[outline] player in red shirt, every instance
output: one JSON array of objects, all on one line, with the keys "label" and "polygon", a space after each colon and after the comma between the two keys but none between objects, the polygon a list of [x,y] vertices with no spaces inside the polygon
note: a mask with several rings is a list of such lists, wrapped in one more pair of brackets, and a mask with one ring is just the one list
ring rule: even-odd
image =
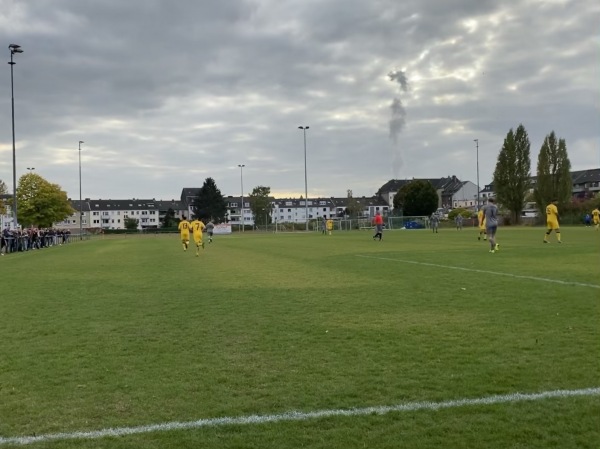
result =
[{"label": "player in red shirt", "polygon": [[380,242],[382,240],[383,224],[383,218],[379,212],[377,212],[373,220],[373,224],[374,224],[376,229],[376,233],[373,237],[373,241],[377,238],[378,238]]}]

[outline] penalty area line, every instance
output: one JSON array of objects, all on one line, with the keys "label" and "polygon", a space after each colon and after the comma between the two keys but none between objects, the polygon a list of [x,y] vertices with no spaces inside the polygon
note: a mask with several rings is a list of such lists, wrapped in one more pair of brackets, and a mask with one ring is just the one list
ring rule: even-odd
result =
[{"label": "penalty area line", "polygon": [[288,421],[301,421],[340,416],[344,417],[365,416],[374,414],[382,415],[394,412],[407,412],[423,410],[437,410],[468,406],[488,405],[529,401],[537,401],[552,398],[563,398],[600,395],[600,387],[569,390],[556,390],[537,393],[516,393],[471,399],[461,399],[438,402],[413,402],[388,406],[379,406],[345,409],[328,409],[309,412],[291,411],[280,414],[213,418],[184,422],[171,422],[131,427],[123,427],[109,428],[93,431],[82,431],[15,437],[0,437],[0,445],[26,445],[35,443],[81,439],[86,440],[141,434],[164,431],[184,430],[233,425],[244,425],[274,423]]},{"label": "penalty area line", "polygon": [[501,276],[545,282],[571,286],[575,286],[600,289],[600,285],[570,281],[566,281],[554,279],[533,276],[491,271],[471,268],[452,266],[426,262],[422,262],[391,258],[379,257],[363,255],[355,255],[358,257],[370,259],[391,261],[417,265],[463,271],[494,275]]}]

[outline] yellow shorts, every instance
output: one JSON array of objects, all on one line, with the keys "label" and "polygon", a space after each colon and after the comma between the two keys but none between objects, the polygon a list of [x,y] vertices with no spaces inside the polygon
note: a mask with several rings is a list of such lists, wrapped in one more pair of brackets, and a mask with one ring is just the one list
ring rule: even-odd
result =
[{"label": "yellow shorts", "polygon": [[479,230],[483,232],[486,231],[486,227],[484,224],[483,226],[479,226]]},{"label": "yellow shorts", "polygon": [[184,235],[186,234],[182,234],[181,237],[181,241],[184,242],[188,242],[190,240],[189,235],[190,234]]},{"label": "yellow shorts", "polygon": [[550,230],[555,230],[559,229],[559,225],[558,221],[551,220],[553,221],[547,221],[547,229]]},{"label": "yellow shorts", "polygon": [[594,219],[593,222],[594,225],[596,225],[600,224],[600,220],[598,219]]}]

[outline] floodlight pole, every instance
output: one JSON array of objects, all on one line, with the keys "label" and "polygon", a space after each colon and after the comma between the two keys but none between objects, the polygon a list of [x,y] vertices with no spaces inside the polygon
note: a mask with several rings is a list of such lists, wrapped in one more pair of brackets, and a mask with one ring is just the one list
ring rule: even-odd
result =
[{"label": "floodlight pole", "polygon": [[476,144],[476,153],[477,173],[477,211],[479,211],[480,207],[480,195],[479,174],[479,167],[478,146],[478,140],[480,139],[473,139]]},{"label": "floodlight pole", "polygon": [[18,208],[16,191],[17,187],[16,180],[16,160],[15,137],[15,125],[14,92],[14,88],[13,67],[16,63],[12,60],[15,53],[24,53],[19,44],[11,44],[8,46],[11,58],[9,63],[11,67],[11,98],[12,120],[12,151],[13,173],[13,202],[12,206],[13,212],[13,226],[16,231],[18,224]]},{"label": "floodlight pole", "polygon": [[304,166],[305,188],[305,213],[306,227],[306,231],[310,230],[309,229],[308,203],[307,192],[307,161],[306,138],[306,132],[309,128],[309,126],[298,126],[299,129],[303,130],[304,142]]},{"label": "floodlight pole", "polygon": [[237,164],[240,169],[241,190],[241,203],[240,216],[240,220],[242,227],[242,232],[245,232],[245,226],[243,213],[244,205],[244,198],[243,177],[243,169],[245,166],[245,164]]},{"label": "floodlight pole", "polygon": [[82,208],[82,187],[81,166],[81,146],[84,142],[83,141],[79,141],[79,152],[78,150],[79,158],[79,194],[80,198],[79,209],[79,235],[81,241],[82,239],[82,215],[83,217]]}]

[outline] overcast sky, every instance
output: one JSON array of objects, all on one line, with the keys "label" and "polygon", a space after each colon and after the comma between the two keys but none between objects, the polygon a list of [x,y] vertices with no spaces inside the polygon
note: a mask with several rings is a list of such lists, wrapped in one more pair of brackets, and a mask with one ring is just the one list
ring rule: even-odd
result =
[{"label": "overcast sky", "polygon": [[[389,179],[454,176],[477,183],[475,139],[479,139],[480,186],[490,182],[498,153],[507,132],[522,123],[530,135],[533,173],[544,136],[553,130],[566,141],[573,169],[599,167],[600,97],[599,92],[600,2],[596,0],[299,0],[51,0],[0,0],[0,42],[4,42],[4,60],[10,61],[9,43],[21,44],[24,53],[15,55],[14,76],[17,178],[32,168],[49,181],[60,185],[72,199],[79,199],[78,140],[85,141],[81,151],[83,197],[110,199],[138,198],[177,199],[183,187],[201,187],[206,177],[213,177],[224,195],[240,195],[241,184],[239,164],[243,164],[244,193],[259,185],[269,186],[276,197],[304,195],[304,141],[299,125],[306,125],[308,196],[345,196],[349,188],[355,196],[372,195]],[[0,79],[0,177],[12,192],[12,144],[9,64],[4,66]]]}]

